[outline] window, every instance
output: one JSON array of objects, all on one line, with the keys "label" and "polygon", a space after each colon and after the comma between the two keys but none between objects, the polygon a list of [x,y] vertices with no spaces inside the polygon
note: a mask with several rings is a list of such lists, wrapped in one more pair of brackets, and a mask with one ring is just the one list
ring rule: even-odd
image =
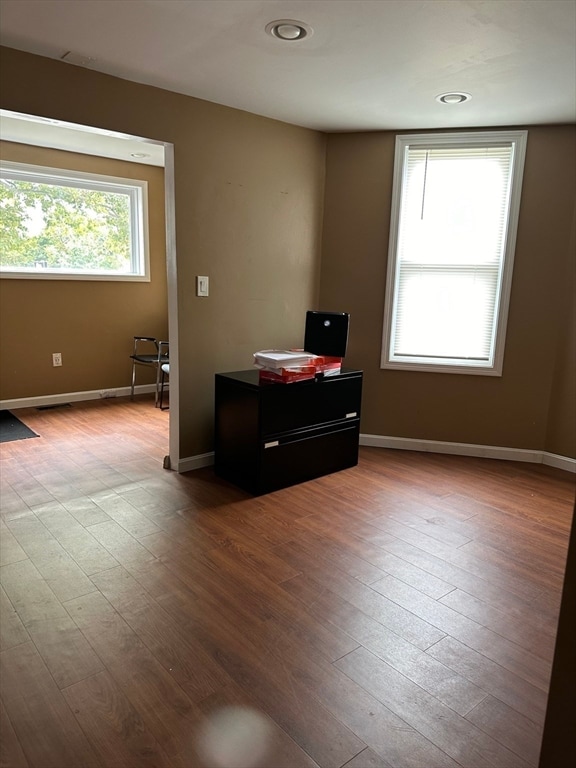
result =
[{"label": "window", "polygon": [[97,280],[126,280],[149,281],[147,222],[147,182],[106,176],[89,173],[4,162],[0,166],[0,273],[3,277]]},{"label": "window", "polygon": [[383,339],[382,368],[501,375],[526,138],[526,132],[475,132],[470,133],[397,136]]}]

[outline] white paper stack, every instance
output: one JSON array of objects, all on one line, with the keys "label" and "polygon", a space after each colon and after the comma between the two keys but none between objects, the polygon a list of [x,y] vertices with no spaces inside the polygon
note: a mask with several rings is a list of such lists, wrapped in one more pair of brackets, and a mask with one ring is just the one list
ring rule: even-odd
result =
[{"label": "white paper stack", "polygon": [[296,368],[313,364],[317,356],[311,353],[307,353],[303,351],[275,350],[264,350],[254,354],[255,366],[270,369]]}]

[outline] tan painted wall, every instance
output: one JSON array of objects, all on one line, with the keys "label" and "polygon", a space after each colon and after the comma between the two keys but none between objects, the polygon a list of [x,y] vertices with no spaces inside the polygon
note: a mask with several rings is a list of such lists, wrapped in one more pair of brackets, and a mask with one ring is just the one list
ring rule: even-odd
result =
[{"label": "tan painted wall", "polygon": [[[302,344],[306,310],[317,304],[325,157],[325,136],[315,132],[155,88],[136,84],[67,64],[5,48],[1,49],[0,104],[3,108],[99,127],[173,143],[175,154],[176,232],[179,308],[178,325],[180,349],[180,457],[194,456],[212,449],[213,421],[213,380],[215,372],[251,367],[252,353],[264,347]],[[194,275],[209,275],[212,294],[207,298],[194,297]]]},{"label": "tan painted wall", "polygon": [[[252,352],[260,348],[298,344],[302,340],[305,310],[313,306],[352,313],[348,364],[363,368],[366,373],[362,431],[366,433],[539,449],[571,455],[575,428],[551,426],[570,423],[567,409],[573,390],[560,326],[568,319],[565,275],[570,263],[570,224],[574,208],[574,127],[530,127],[524,190],[504,371],[502,378],[382,371],[379,364],[394,141],[394,133],[323,135],[220,106],[12,50],[1,49],[0,92],[3,107],[175,143],[181,398],[181,457],[192,456],[212,449],[213,374],[219,371],[250,367]],[[211,279],[211,297],[204,299],[194,297],[194,275],[207,273]],[[320,301],[318,295],[323,204],[325,208]],[[327,140],[326,193],[323,197]]]},{"label": "tan painted wall", "polygon": [[555,371],[551,395],[546,446],[546,450],[557,455],[576,457],[576,209],[575,207],[569,252],[573,255],[568,261],[565,277],[567,289],[559,332]]},{"label": "tan painted wall", "polygon": [[[150,258],[151,280],[147,283],[62,280],[0,279],[0,400],[127,387],[131,379],[130,359],[134,335],[148,335],[166,339],[168,331],[164,204],[164,172],[161,168],[13,143],[1,142],[0,155],[5,160],[140,179],[148,181]],[[139,366],[136,383],[154,382],[153,370]],[[52,366],[52,352],[62,352],[63,366],[57,369]]]},{"label": "tan painted wall", "polygon": [[[546,450],[576,457],[573,402],[576,395],[568,339],[558,342],[562,324],[568,322],[568,270],[573,268],[574,252],[569,243],[576,194],[574,126],[529,127],[527,151],[503,376],[493,377],[380,370],[380,358],[391,197],[395,132],[328,136],[327,166],[320,305],[324,310],[336,309],[352,313],[348,363],[365,370],[362,432],[370,434]],[[552,412],[556,428],[550,430],[547,442],[548,419],[553,388],[558,395]]]}]

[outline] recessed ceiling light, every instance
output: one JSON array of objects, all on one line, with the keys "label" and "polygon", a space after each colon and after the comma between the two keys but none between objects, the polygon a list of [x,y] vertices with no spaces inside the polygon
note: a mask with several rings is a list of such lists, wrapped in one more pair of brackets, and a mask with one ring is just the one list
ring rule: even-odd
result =
[{"label": "recessed ceiling light", "polygon": [[307,37],[313,36],[313,30],[310,26],[300,21],[289,19],[281,19],[269,23],[266,27],[266,32],[272,36],[282,40],[292,42],[301,40]]},{"label": "recessed ceiling light", "polygon": [[472,98],[469,93],[461,92],[448,92],[436,96],[436,100],[441,103],[451,105],[461,104],[468,101]]},{"label": "recessed ceiling light", "polygon": [[139,152],[135,152],[137,153],[131,153],[131,157],[138,158],[138,159],[150,157],[150,154]]}]

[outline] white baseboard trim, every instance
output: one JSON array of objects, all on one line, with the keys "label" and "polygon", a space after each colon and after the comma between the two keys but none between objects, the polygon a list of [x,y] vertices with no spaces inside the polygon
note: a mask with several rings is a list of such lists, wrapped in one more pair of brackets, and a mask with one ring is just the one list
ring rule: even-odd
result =
[{"label": "white baseboard trim", "polygon": [[576,459],[571,458],[546,452],[543,452],[542,457],[542,463],[546,465],[568,471],[576,474]]},{"label": "white baseboard trim", "polygon": [[[130,386],[101,390],[97,390],[57,394],[7,400],[0,401],[0,409],[11,410],[21,408],[58,405],[62,405],[72,402],[77,402],[98,399],[104,399],[116,397],[129,396],[131,391]],[[135,394],[141,394],[154,393],[156,389],[155,383],[146,385],[137,385],[135,388]]]},{"label": "white baseboard trim", "polygon": [[181,459],[177,462],[177,466],[173,466],[172,469],[175,469],[178,473],[182,473],[194,470],[213,465],[214,463],[214,451]]},{"label": "white baseboard trim", "polygon": [[451,442],[362,434],[360,434],[360,445],[385,448],[469,456],[534,463],[542,463],[571,472],[576,474],[576,459],[561,456],[537,450],[533,450]]},{"label": "white baseboard trim", "polygon": [[[506,460],[520,461],[530,463],[541,463],[576,474],[576,459],[540,451],[492,446],[435,441],[360,434],[360,445],[385,448],[470,456]],[[180,473],[191,471],[214,464],[214,452],[206,453],[181,459],[173,469]]]},{"label": "white baseboard trim", "polygon": [[[535,463],[541,463],[576,474],[576,459],[562,456],[543,451],[429,440],[360,434],[360,445],[385,448],[470,456]],[[75,402],[126,396],[130,396],[130,386],[117,388],[49,395],[0,401],[0,410],[14,410],[20,408],[59,405]],[[214,461],[214,452],[209,452],[181,459],[173,469],[181,473],[213,465]],[[135,394],[146,394],[155,392],[155,384],[135,386]]]}]

